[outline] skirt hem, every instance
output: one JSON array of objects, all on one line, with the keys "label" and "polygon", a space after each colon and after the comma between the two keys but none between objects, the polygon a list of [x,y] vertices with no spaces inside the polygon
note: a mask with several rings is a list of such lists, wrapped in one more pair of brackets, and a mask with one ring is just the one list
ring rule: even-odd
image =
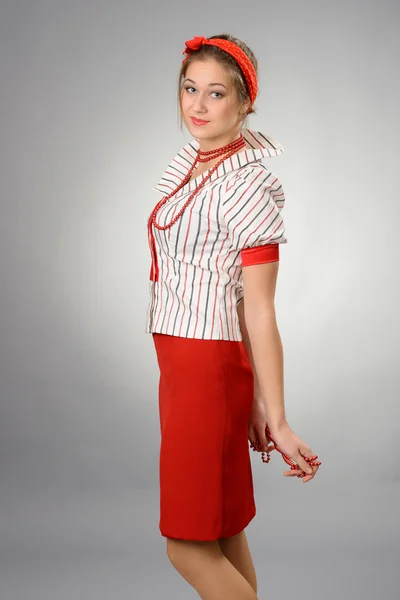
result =
[{"label": "skirt hem", "polygon": [[238,534],[249,525],[256,515],[256,508],[245,522],[245,523],[238,528],[236,527],[226,531],[221,531],[221,535],[211,537],[197,536],[192,536],[185,534],[169,533],[164,529],[160,529],[161,536],[176,539],[199,541],[215,541],[219,539],[225,538],[232,537]]}]

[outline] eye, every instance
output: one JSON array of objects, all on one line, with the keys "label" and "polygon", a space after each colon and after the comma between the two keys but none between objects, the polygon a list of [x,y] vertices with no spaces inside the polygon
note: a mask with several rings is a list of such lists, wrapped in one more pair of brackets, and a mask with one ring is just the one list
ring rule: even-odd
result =
[{"label": "eye", "polygon": [[[183,88],[190,94],[192,94],[193,93],[188,90],[195,90],[195,88],[191,86],[187,86]],[[223,97],[223,94],[222,94],[218,92],[212,92],[213,94],[217,94],[218,98],[218,99]]]}]

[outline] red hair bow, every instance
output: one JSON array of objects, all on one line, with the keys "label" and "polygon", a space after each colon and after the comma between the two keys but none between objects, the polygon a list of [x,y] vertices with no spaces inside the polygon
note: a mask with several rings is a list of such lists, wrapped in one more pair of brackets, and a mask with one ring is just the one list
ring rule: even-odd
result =
[{"label": "red hair bow", "polygon": [[192,52],[190,51],[195,51],[201,48],[208,40],[206,37],[202,36],[195,36],[193,39],[185,41],[185,49],[182,53],[182,54]]}]

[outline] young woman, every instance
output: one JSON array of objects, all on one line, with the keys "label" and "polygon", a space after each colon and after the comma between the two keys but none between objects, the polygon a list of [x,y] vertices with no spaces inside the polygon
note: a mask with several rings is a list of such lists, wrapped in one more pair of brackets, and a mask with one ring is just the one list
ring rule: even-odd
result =
[{"label": "young woman", "polygon": [[231,35],[224,34],[207,38],[198,36],[186,42],[179,78],[178,94],[181,117],[194,138],[175,156],[154,189],[164,194],[148,219],[148,237],[151,254],[150,293],[146,331],[152,334],[160,370],[159,403],[161,437],[159,470],[160,486],[160,532],[166,539],[168,556],[174,566],[204,600],[255,600],[257,591],[256,577],[244,529],[256,514],[248,440],[254,450],[269,452],[275,448],[284,454],[292,466],[284,475],[301,477],[304,483],[314,477],[320,464],[308,446],[291,430],[285,416],[283,387],[283,352],[275,317],[274,298],[279,262],[279,244],[287,242],[281,213],[284,203],[284,195],[280,181],[261,161],[282,153],[282,147],[269,136],[245,127],[247,115],[255,112],[253,106],[257,93],[257,60],[247,45]]}]

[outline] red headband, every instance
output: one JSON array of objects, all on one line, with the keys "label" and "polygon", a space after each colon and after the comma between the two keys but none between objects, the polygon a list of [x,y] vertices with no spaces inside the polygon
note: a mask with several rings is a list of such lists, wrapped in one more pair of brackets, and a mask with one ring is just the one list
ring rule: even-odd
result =
[{"label": "red headband", "polygon": [[182,62],[183,63],[193,51],[199,50],[204,45],[212,45],[217,46],[232,56],[238,63],[242,71],[246,81],[249,92],[251,104],[253,105],[258,92],[257,76],[252,62],[242,49],[234,43],[224,39],[218,38],[208,39],[202,36],[195,36],[194,38],[185,42],[186,47],[182,54],[187,54],[187,55]]}]

